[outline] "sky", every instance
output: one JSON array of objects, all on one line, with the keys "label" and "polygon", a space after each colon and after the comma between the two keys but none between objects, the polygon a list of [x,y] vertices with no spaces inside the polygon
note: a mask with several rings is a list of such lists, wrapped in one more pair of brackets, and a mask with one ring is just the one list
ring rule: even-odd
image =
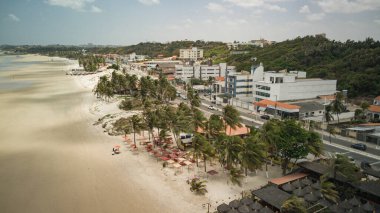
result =
[{"label": "sky", "polygon": [[76,45],[89,43],[107,45],[129,45],[147,41],[162,42],[177,40],[197,40],[230,42],[235,41],[246,41],[263,38],[274,41],[281,41],[307,35],[326,33],[328,38],[341,41],[352,40],[363,40],[369,36],[380,41],[380,0],[0,0],[0,44],[21,44],[42,45],[53,44]]}]

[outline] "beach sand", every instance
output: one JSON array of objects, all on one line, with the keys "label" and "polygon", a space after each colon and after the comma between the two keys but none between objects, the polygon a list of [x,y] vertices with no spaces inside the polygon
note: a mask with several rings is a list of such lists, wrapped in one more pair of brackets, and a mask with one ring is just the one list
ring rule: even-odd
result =
[{"label": "beach sand", "polygon": [[48,57],[27,55],[20,57],[20,61],[37,61],[42,62],[28,65],[19,70],[10,72],[1,72],[2,77],[11,76],[14,81],[26,80],[33,83],[31,87],[18,90],[6,91],[0,91],[0,211],[8,213],[25,212],[31,213],[104,212],[206,212],[200,205],[205,198],[192,195],[189,190],[182,190],[188,187],[185,182],[171,184],[178,179],[173,180],[165,175],[157,164],[146,163],[149,159],[144,156],[133,155],[123,148],[120,155],[111,155],[112,147],[117,144],[122,145],[121,137],[111,137],[105,134],[100,127],[94,127],[93,123],[100,117],[91,110],[96,100],[92,93],[90,85],[80,85],[73,77],[64,75],[67,69],[63,59],[51,61]]}]

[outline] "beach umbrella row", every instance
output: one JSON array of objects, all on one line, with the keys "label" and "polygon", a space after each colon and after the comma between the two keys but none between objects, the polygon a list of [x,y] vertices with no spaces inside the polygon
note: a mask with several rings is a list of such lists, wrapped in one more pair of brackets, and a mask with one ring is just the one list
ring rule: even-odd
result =
[{"label": "beach umbrella row", "polygon": [[255,202],[250,198],[244,198],[241,200],[234,200],[230,202],[229,203],[228,205],[224,203],[220,205],[217,207],[217,211],[220,213],[228,213],[232,212],[245,213],[249,213],[255,211],[264,212],[273,212],[272,210],[267,207],[264,208],[259,202],[255,201]]}]

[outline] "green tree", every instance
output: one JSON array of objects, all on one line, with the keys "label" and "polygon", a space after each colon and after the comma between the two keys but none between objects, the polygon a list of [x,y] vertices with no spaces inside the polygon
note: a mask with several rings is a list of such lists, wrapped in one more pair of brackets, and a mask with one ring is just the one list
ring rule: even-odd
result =
[{"label": "green tree", "polygon": [[281,208],[281,212],[288,213],[305,213],[307,212],[306,205],[305,201],[303,199],[296,196],[292,196],[282,204]]},{"label": "green tree", "polygon": [[336,114],[338,120],[338,124],[340,123],[339,116],[343,111],[344,113],[345,107],[343,103],[343,94],[341,92],[337,92],[335,96],[335,100],[334,100],[330,103],[332,112]]},{"label": "green tree", "polygon": [[331,113],[332,113],[332,107],[331,105],[327,105],[325,108],[324,119],[327,123],[328,126],[329,124],[329,122],[333,120],[334,120],[334,118]]},{"label": "green tree", "polygon": [[242,149],[242,150],[239,154],[239,158],[241,166],[244,169],[246,177],[248,174],[248,170],[254,171],[253,170],[261,168],[265,161],[266,155],[266,145],[262,142],[259,139],[258,135],[254,135],[249,137],[248,137],[243,140]]},{"label": "green tree", "polygon": [[229,178],[232,184],[234,185],[238,185],[240,188],[242,185],[242,180],[244,177],[244,176],[241,171],[242,170],[240,170],[236,168],[232,167],[231,169],[230,167],[229,174]]},{"label": "green tree", "polygon": [[230,105],[228,105],[223,108],[223,117],[225,124],[225,130],[227,135],[227,129],[228,125],[230,128],[229,134],[231,134],[231,129],[236,129],[236,127],[241,127],[241,123],[240,114],[238,110],[232,106]]},{"label": "green tree", "polygon": [[337,203],[339,200],[339,192],[335,190],[335,185],[331,182],[327,181],[327,177],[323,175],[320,179],[321,183],[321,193],[323,197],[330,201],[334,203]]},{"label": "green tree", "polygon": [[327,129],[328,134],[329,132],[329,142],[332,143],[331,136],[335,136],[336,132],[337,133],[335,129],[336,128],[332,126],[328,126]]},{"label": "green tree", "polygon": [[207,193],[206,185],[206,181],[202,181],[198,179],[195,178],[190,181],[190,191],[193,192],[194,192],[200,195],[205,195],[203,194]]},{"label": "green tree", "polygon": [[134,136],[134,144],[136,147],[136,139],[135,135],[136,133],[140,133],[144,128],[144,123],[142,122],[142,118],[138,115],[132,115],[134,116],[130,117],[130,122],[131,126]]}]

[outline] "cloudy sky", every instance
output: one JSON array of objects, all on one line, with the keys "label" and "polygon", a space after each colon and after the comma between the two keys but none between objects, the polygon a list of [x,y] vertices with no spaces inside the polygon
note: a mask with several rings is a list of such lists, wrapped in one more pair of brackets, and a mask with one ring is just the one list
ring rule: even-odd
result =
[{"label": "cloudy sky", "polygon": [[362,40],[369,36],[380,41],[380,0],[0,0],[0,44],[85,44],[89,43],[125,45],[148,41],[157,41],[164,42],[174,40],[195,39],[225,41],[245,41],[262,38],[270,40],[280,41],[306,35],[321,33],[326,33],[328,38],[338,40]]}]

